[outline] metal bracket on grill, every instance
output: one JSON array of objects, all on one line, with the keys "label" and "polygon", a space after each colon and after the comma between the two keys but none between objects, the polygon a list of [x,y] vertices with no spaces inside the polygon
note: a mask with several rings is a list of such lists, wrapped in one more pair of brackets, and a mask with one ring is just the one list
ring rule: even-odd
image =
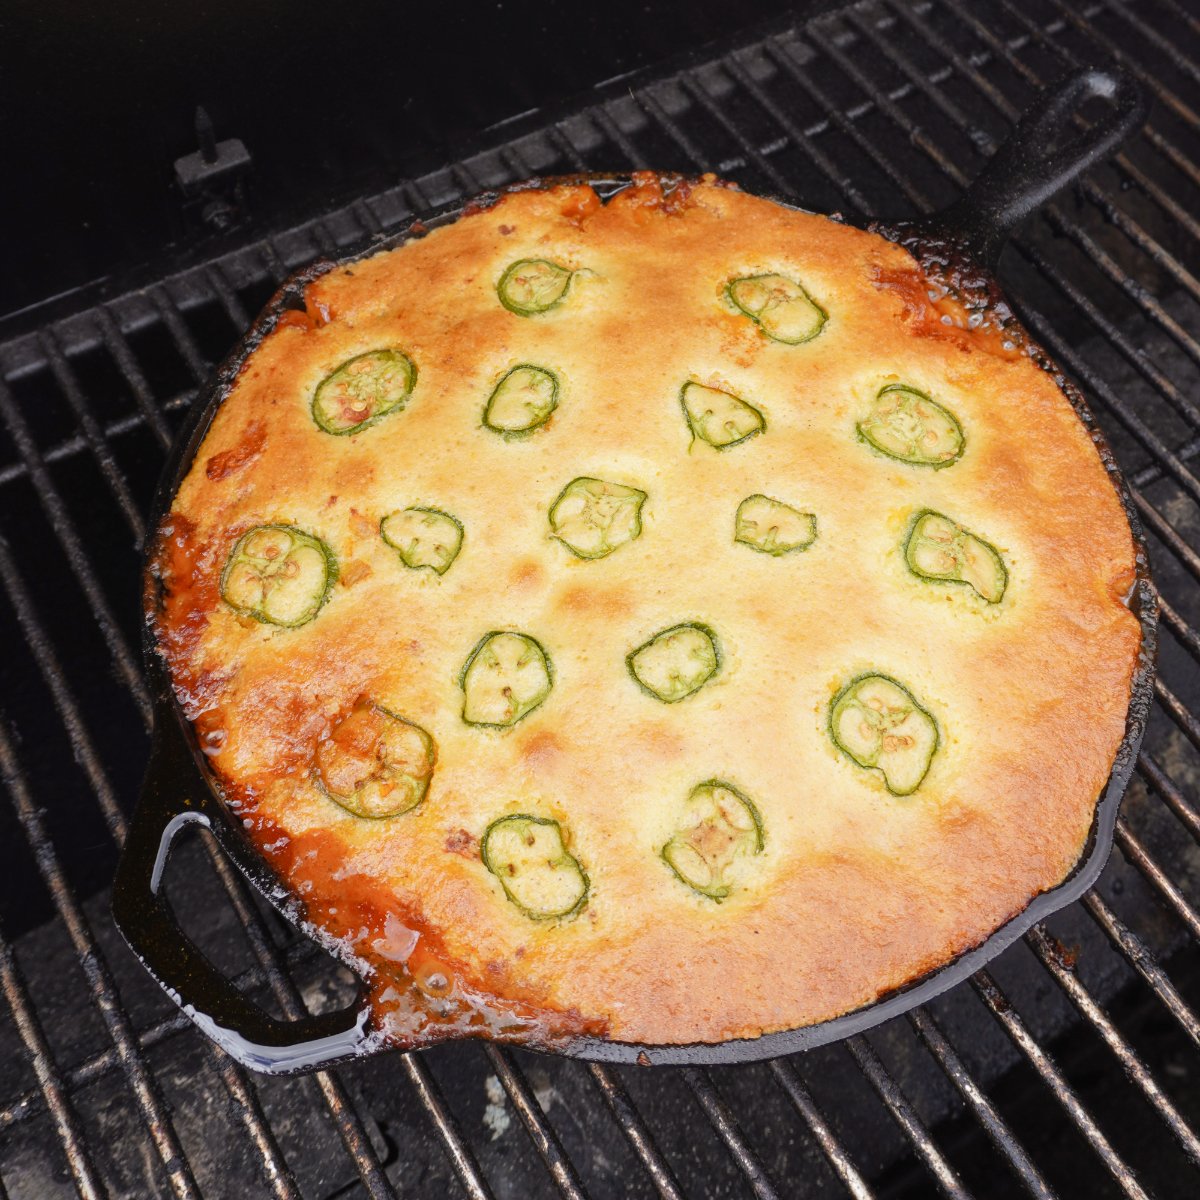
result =
[{"label": "metal bracket on grill", "polygon": [[203,107],[196,107],[195,128],[199,149],[174,161],[175,180],[185,199],[185,211],[194,211],[202,225],[213,231],[227,232],[247,217],[245,178],[252,164],[252,157],[241,139],[232,138],[217,142],[212,119]]}]

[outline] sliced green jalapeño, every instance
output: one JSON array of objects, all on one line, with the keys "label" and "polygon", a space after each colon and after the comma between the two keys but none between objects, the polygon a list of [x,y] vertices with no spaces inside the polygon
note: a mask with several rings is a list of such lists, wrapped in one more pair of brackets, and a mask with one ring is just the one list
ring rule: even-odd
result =
[{"label": "sliced green jalape\u00f1o", "polygon": [[491,632],[484,636],[467,659],[460,676],[460,682],[464,695],[462,717],[466,724],[500,728],[511,727],[544,702],[552,687],[551,667],[545,651],[537,641],[523,633]]},{"label": "sliced green jalape\u00f1o", "polygon": [[917,514],[910,529],[904,549],[906,563],[913,574],[923,579],[966,584],[990,604],[999,603],[1007,587],[1008,575],[1002,557],[994,546],[943,515],[928,509]]},{"label": "sliced green jalape\u00f1o", "polygon": [[828,313],[812,298],[801,284],[780,274],[762,274],[731,279],[726,286],[726,295],[731,304],[757,324],[768,338],[789,345],[801,344],[818,336],[828,318]]},{"label": "sliced green jalape\u00f1o", "polygon": [[776,557],[808,548],[817,539],[816,515],[798,510],[782,502],[760,494],[755,494],[743,500],[736,511],[734,540],[755,550]]},{"label": "sliced green jalape\u00f1o", "polygon": [[761,853],[765,845],[762,818],[752,801],[731,784],[721,780],[709,780],[696,786],[689,795],[680,821],[670,840],[662,847],[661,856],[679,879],[694,891],[720,902],[731,894],[737,864],[740,859]]},{"label": "sliced green jalape\u00f1o", "polygon": [[695,693],[717,674],[720,666],[720,650],[715,633],[705,625],[686,623],[662,630],[629,654],[626,660],[629,673],[644,691],[666,703],[676,703]]},{"label": "sliced green jalape\u00f1o", "polygon": [[318,743],[316,759],[319,780],[325,793],[344,809],[359,817],[377,819],[393,817],[414,809],[425,797],[436,761],[436,752],[432,738],[424,729],[377,704],[363,700]]},{"label": "sliced green jalape\u00f1o", "polygon": [[488,400],[484,411],[483,422],[485,427],[506,437],[520,437],[531,433],[545,423],[558,405],[559,381],[553,372],[535,365],[522,364],[513,368],[499,381]]},{"label": "sliced green jalape\u00f1o", "polygon": [[690,381],[682,386],[680,396],[681,406],[693,438],[698,438],[718,449],[724,449],[738,444],[764,431],[767,425],[763,414],[755,407],[731,393]]},{"label": "sliced green jalape\u00f1o", "polygon": [[903,685],[885,675],[869,674],[853,680],[833,700],[830,710],[830,733],[835,745],[860,767],[880,770],[889,793],[900,796],[910,795],[919,787],[939,746],[938,724]]},{"label": "sliced green jalape\u00f1o", "polygon": [[856,426],[859,434],[869,443],[884,454],[903,462],[937,468],[948,466],[961,458],[966,438],[955,414],[920,391],[905,384],[890,384],[880,390],[867,417]]},{"label": "sliced green jalape\u00f1o", "polygon": [[579,861],[567,851],[558,821],[522,814],[499,818],[487,828],[481,843],[481,857],[488,870],[498,878],[508,899],[533,921],[572,916],[584,906],[589,888],[589,880]]},{"label": "sliced green jalape\u00f1o", "polygon": [[318,538],[294,526],[273,524],[255,527],[244,534],[233,547],[221,576],[220,593],[225,602],[236,611],[264,623],[295,629],[311,621],[329,598],[337,574],[336,561],[328,546]]},{"label": "sliced green jalape\u00f1o", "polygon": [[379,349],[358,355],[344,362],[320,383],[314,393],[311,410],[314,422],[325,432],[337,435],[349,435],[370,426],[389,413],[403,409],[416,383],[417,367],[404,353],[393,349]]},{"label": "sliced green jalape\u00f1o", "polygon": [[430,569],[440,576],[448,570],[460,552],[463,540],[463,527],[456,518],[439,510],[415,506],[386,515],[379,526],[383,541],[396,550],[403,564],[410,569]]},{"label": "sliced green jalape\u00f1o", "polygon": [[600,559],[639,537],[642,531],[641,512],[648,495],[639,489],[588,477],[578,477],[570,482],[557,497],[549,511],[552,534],[580,559]]},{"label": "sliced green jalape\u00f1o", "polygon": [[520,316],[534,316],[551,310],[564,300],[570,287],[574,272],[552,261],[541,259],[523,259],[510,264],[497,283],[497,294],[503,307]]}]

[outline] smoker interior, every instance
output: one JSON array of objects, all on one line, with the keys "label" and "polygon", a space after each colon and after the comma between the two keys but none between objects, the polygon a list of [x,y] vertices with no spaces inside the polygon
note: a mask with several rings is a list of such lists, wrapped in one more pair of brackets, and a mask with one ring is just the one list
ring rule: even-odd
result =
[{"label": "smoker interior", "polygon": [[[0,343],[0,986],[0,1197],[127,1196],[789,1197],[794,1196],[1189,1196],[1200,1183],[1200,612],[1200,253],[1200,21],[1175,1],[885,3],[857,5],[595,89],[566,110],[526,114],[456,163],[130,288]],[[1098,886],[955,991],[863,1037],[772,1063],[721,1069],[606,1068],[473,1043],[376,1058],[305,1079],[254,1079],[213,1049],[147,977],[112,928],[106,893],[148,752],[149,697],[139,669],[139,550],[151,494],[173,434],[206,378],[288,272],[436,205],[530,175],[636,168],[713,170],[746,186],[857,220],[908,217],[946,204],[976,172],[1038,87],[1079,63],[1116,63],[1136,73],[1154,103],[1148,126],[1123,153],[1045,210],[1006,251],[999,276],[1026,325],[1085,391],[1133,487],[1164,606],[1155,710],[1117,829],[1116,850]],[[349,978],[254,895],[202,834],[195,834],[170,861],[168,889],[185,929],[264,1006],[288,1016],[345,1002]]]}]

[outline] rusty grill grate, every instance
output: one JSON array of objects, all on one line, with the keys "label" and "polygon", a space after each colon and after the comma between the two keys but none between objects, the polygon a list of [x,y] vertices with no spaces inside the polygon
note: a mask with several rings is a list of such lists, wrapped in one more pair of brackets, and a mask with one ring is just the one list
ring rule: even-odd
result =
[{"label": "rusty grill grate", "polygon": [[[0,1197],[467,1195],[471,1197],[896,1196],[1188,1196],[1200,1189],[1200,400],[1200,19],[1175,0],[994,0],[990,3],[872,1],[773,32],[721,56],[606,85],[573,112],[528,115],[469,159],[0,344],[0,785],[0,980],[9,1010],[0,1025]],[[1155,101],[1149,125],[1125,152],[1039,216],[1008,251],[1000,273],[1026,324],[1091,397],[1135,490],[1164,604],[1157,705],[1117,831],[1117,849],[1098,887],[954,992],[869,1035],[801,1056],[742,1068],[646,1072],[572,1063],[473,1043],[378,1059],[302,1080],[252,1079],[206,1043],[143,975],[112,930],[105,893],[146,752],[149,699],[138,669],[137,553],[151,491],[178,420],[210,371],[289,270],[437,203],[531,174],[644,167],[712,170],[819,210],[896,218],[945,204],[973,174],[1038,87],[1074,65],[1118,61],[1137,74]],[[197,838],[173,869],[205,926],[196,934],[229,974],[288,1017],[330,999],[338,984],[328,962],[267,909],[212,847]]]}]

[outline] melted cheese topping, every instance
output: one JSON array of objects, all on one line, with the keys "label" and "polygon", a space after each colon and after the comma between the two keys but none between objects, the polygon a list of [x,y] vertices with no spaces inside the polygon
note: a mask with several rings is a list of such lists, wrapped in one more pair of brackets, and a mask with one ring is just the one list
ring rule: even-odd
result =
[{"label": "melted cheese topping", "polygon": [[[291,315],[260,343],[215,418],[165,526],[160,643],[230,801],[311,915],[374,971],[381,1018],[395,1039],[413,1044],[465,1029],[543,1041],[581,1029],[643,1043],[712,1041],[801,1026],[850,1011],[954,958],[1066,876],[1079,856],[1123,730],[1140,630],[1122,601],[1134,579],[1134,552],[1124,512],[1087,433],[1053,380],[1025,356],[1003,353],[994,335],[943,324],[910,254],[878,236],[714,185],[668,201],[646,180],[602,206],[586,186],[518,193],[402,247],[329,272],[308,288],[309,319]],[[385,821],[355,818],[324,795],[313,774],[317,745],[362,696],[430,733],[437,764],[420,807]],[[238,536],[256,524],[294,525],[324,540],[338,560],[339,580],[318,616],[297,630],[264,626],[221,603],[215,583]],[[829,703],[856,676],[875,673],[900,681],[937,723],[940,741],[928,773],[912,796],[889,795],[879,771],[860,768],[830,740]],[[516,813],[554,819],[591,885],[584,908],[567,920],[532,921],[480,859],[479,842],[492,821]],[[729,780],[762,815],[763,851],[738,859],[737,886],[721,904],[688,888],[661,859],[693,787],[706,780]],[[546,649],[554,680],[548,697],[510,729],[465,724],[459,672],[489,631],[521,632]],[[357,434],[331,437],[311,419],[313,390],[346,359],[382,347],[403,351],[419,370],[410,401]],[[954,413],[966,436],[961,459],[937,470],[889,459],[856,433],[882,387],[902,382]],[[969,588],[916,578],[902,552],[912,518],[930,508],[996,546],[1009,572],[1003,601],[990,606]],[[601,558],[581,559],[553,535],[547,514],[568,483],[583,476],[645,491],[640,535]],[[680,703],[664,704],[631,679],[625,657],[660,631],[689,622],[712,630],[721,648],[718,673]],[[829,319],[811,342],[773,342],[724,293],[731,278],[773,274],[800,282]],[[378,533],[381,516],[413,505],[451,514],[464,527],[462,549],[445,575],[407,569]],[[482,424],[495,385],[520,363],[546,367],[560,382],[557,409],[525,438],[505,438]],[[734,542],[738,504],[759,494],[815,516],[817,539],[802,553],[773,556]],[[687,381],[739,397],[763,415],[766,430],[722,451],[691,435],[679,396]],[[534,317],[511,312],[497,300],[496,281],[518,259],[549,260],[574,272],[564,301]],[[410,972],[427,1003],[403,999]]]}]

